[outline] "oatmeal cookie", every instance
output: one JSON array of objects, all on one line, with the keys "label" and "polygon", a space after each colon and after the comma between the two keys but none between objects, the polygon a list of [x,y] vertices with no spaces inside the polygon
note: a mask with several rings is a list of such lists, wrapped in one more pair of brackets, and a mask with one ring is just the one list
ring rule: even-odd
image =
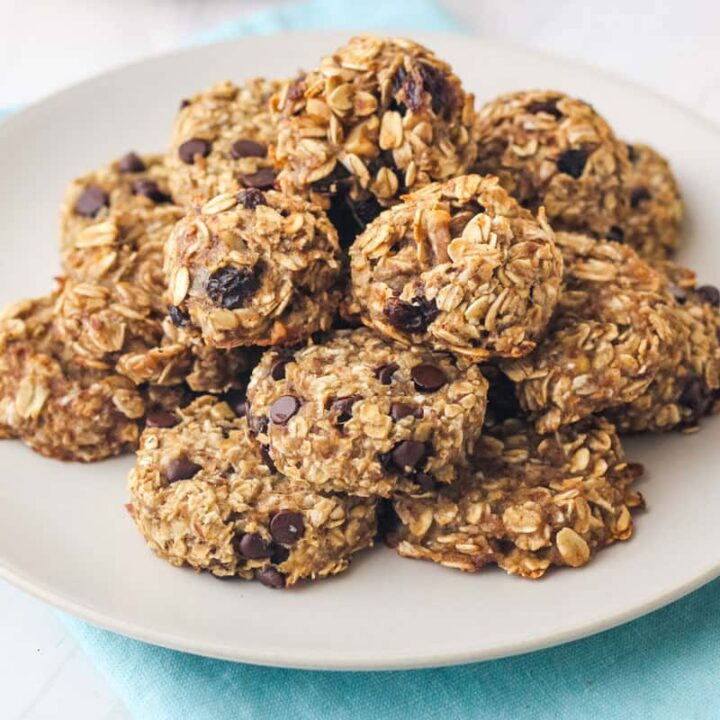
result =
[{"label": "oatmeal cookie", "polygon": [[367,496],[389,496],[393,491],[417,492],[436,483],[451,483],[463,467],[481,429],[485,411],[487,384],[476,365],[462,365],[450,356],[419,347],[408,348],[386,340],[364,329],[335,331],[325,342],[294,351],[269,350],[255,369],[248,388],[250,425],[280,471],[293,480],[307,482],[318,488]]},{"label": "oatmeal cookie", "polygon": [[318,578],[346,570],[352,554],[372,545],[376,529],[376,500],[340,495],[323,495],[301,484],[293,484],[277,473],[248,434],[245,417],[237,417],[228,405],[206,395],[168,418],[163,426],[147,428],[142,436],[136,464],[129,479],[131,502],[129,509],[148,544],[160,556],[176,566],[186,565],[221,576],[241,576],[275,588],[294,585],[301,578]]},{"label": "oatmeal cookie", "polygon": [[67,342],[71,323],[59,330],[57,326],[58,304],[68,301],[61,295],[20,302],[5,309],[0,320],[0,436],[19,438],[40,454],[64,460],[95,461],[135,449],[139,434],[139,424],[146,412],[146,397],[132,382],[114,372],[109,361],[122,331],[109,330],[102,322],[78,334],[72,342]]},{"label": "oatmeal cookie", "polygon": [[286,196],[278,192],[249,189],[236,194],[219,195],[201,207],[190,211],[174,230],[165,248],[165,266],[172,312],[188,318],[192,324],[201,329],[205,342],[214,347],[287,344],[299,341],[316,331],[329,329],[341,295],[337,287],[341,269],[336,231],[322,210],[298,197]]},{"label": "oatmeal cookie", "polygon": [[532,354],[524,358],[501,362],[502,369],[517,385],[517,392],[521,407],[535,416],[537,431],[545,433],[606,409],[634,401],[646,390],[658,372],[664,355],[675,340],[671,316],[674,301],[661,274],[655,271],[629,247],[610,241],[599,241],[582,234],[556,233],[557,246],[563,251],[565,266],[564,287],[557,310],[546,335]]},{"label": "oatmeal cookie", "polygon": [[562,277],[562,259],[553,242],[553,233],[541,211],[536,219],[501,188],[496,178],[471,175],[427,186],[405,198],[403,203],[384,212],[358,237],[351,249],[352,295],[364,323],[388,337],[409,344],[426,344],[440,350],[449,350],[474,362],[493,357],[519,357],[530,352],[543,332],[555,308]]},{"label": "oatmeal cookie", "polygon": [[402,195],[432,181],[448,179],[465,172],[474,158],[476,150],[472,135],[474,119],[473,96],[465,92],[450,66],[421,45],[405,39],[362,36],[352,38],[346,45],[322,59],[318,68],[287,83],[271,102],[279,117],[276,157],[281,169],[277,182],[287,192],[307,192],[326,208],[330,197],[335,196],[349,204],[360,223],[367,223],[383,208],[395,204]]},{"label": "oatmeal cookie", "polygon": [[396,497],[394,505],[399,521],[387,540],[405,557],[425,559],[468,572],[475,572],[487,564],[496,564],[509,573],[532,579],[540,578],[551,565],[584,566],[596,551],[618,540],[626,540],[633,534],[631,511],[643,506],[643,498],[629,487],[642,472],[641,466],[628,464],[613,425],[601,418],[595,417],[576,425],[564,427],[553,435],[539,436],[527,421],[513,418],[485,429],[476,446],[473,470],[463,480],[420,497]]},{"label": "oatmeal cookie", "polygon": [[683,206],[678,185],[667,160],[651,147],[641,144],[628,145],[631,169],[626,182],[630,200],[630,209],[624,225],[624,242],[635,248],[642,257],[649,259],[662,259],[671,255],[678,247],[680,240],[680,227],[683,215]]},{"label": "oatmeal cookie", "polygon": [[621,432],[665,431],[677,428],[695,429],[703,416],[718,410],[717,403],[720,387],[720,344],[718,338],[720,323],[720,291],[712,285],[697,285],[694,271],[664,260],[659,266],[668,278],[676,301],[670,314],[670,322],[676,339],[667,348],[661,359],[659,370],[653,381],[643,393],[629,404],[609,411],[608,415]]},{"label": "oatmeal cookie", "polygon": [[239,86],[226,82],[219,83],[183,102],[174,124],[166,162],[170,175],[170,186],[179,203],[187,206],[204,202],[219,194],[238,191],[243,188],[269,189],[274,185],[275,173],[269,147],[277,139],[277,131],[269,111],[269,99],[281,86],[279,82],[256,78]]},{"label": "oatmeal cookie", "polygon": [[526,207],[534,211],[543,206],[554,229],[584,232],[597,237],[620,240],[629,204],[623,181],[630,169],[627,147],[616,138],[608,124],[589,104],[556,91],[525,91],[504,95],[492,100],[479,110],[476,128],[478,147],[474,171],[498,176],[503,186]]},{"label": "oatmeal cookie", "polygon": [[156,310],[163,310],[162,299],[165,282],[162,270],[163,246],[173,226],[183,216],[183,211],[174,204],[168,189],[168,174],[160,157],[151,155],[140,156],[130,152],[122,158],[74,181],[67,189],[61,210],[61,254],[64,273],[73,281],[97,283],[111,287],[118,282],[131,282],[150,295]]}]

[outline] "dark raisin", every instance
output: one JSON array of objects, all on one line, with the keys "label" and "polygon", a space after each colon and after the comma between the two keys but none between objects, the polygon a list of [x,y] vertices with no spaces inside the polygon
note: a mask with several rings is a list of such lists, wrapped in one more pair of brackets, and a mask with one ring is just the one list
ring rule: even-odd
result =
[{"label": "dark raisin", "polygon": [[631,206],[634,210],[639,206],[641,202],[651,199],[652,196],[648,189],[644,187],[637,187],[632,190],[630,200]]},{"label": "dark raisin", "polygon": [[558,99],[548,99],[546,100],[533,102],[526,106],[526,110],[530,113],[535,114],[544,113],[552,116],[557,119],[563,118],[563,113],[558,109],[557,105]]},{"label": "dark raisin", "polygon": [[264,193],[260,189],[254,188],[248,188],[237,193],[236,198],[241,205],[247,209],[253,209],[261,205],[266,205],[266,198]]},{"label": "dark raisin", "polygon": [[430,301],[418,295],[411,304],[396,297],[389,298],[385,305],[384,312],[391,325],[401,331],[411,333],[424,333],[428,326],[437,316],[439,311],[434,301]]},{"label": "dark raisin", "polygon": [[606,238],[609,240],[621,243],[624,241],[624,232],[621,227],[615,226],[611,226],[606,235]]},{"label": "dark raisin", "polygon": [[188,314],[176,305],[169,304],[167,307],[169,315],[173,323],[177,327],[186,327],[190,322],[190,318]]},{"label": "dark raisin", "polygon": [[562,173],[566,174],[576,179],[582,176],[588,157],[588,153],[584,150],[580,149],[571,149],[564,152],[558,157],[557,164],[558,170]]},{"label": "dark raisin", "polygon": [[260,283],[255,269],[228,265],[213,272],[207,281],[206,290],[209,298],[216,305],[229,309],[238,309],[259,289]]}]

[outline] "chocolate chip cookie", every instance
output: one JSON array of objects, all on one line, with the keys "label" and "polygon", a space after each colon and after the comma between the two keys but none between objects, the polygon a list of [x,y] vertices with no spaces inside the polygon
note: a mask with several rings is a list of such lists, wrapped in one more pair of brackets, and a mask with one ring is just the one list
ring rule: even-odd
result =
[{"label": "chocolate chip cookie", "polygon": [[305,485],[293,483],[277,473],[267,457],[248,434],[246,418],[237,416],[226,403],[206,395],[168,418],[162,426],[148,427],[142,436],[136,464],[130,476],[131,514],[152,550],[174,565],[186,565],[218,575],[255,579],[272,588],[289,587],[301,579],[319,578],[346,570],[352,554],[372,545],[376,530],[376,499],[321,494]]},{"label": "chocolate chip cookie", "polygon": [[444,183],[432,184],[404,198],[404,202],[382,213],[351,246],[352,298],[363,323],[390,338],[409,344],[424,344],[477,362],[493,357],[521,357],[532,350],[543,333],[557,303],[562,274],[562,260],[542,211],[535,217],[506,193],[495,178],[466,175]]},{"label": "chocolate chip cookie", "polygon": [[297,481],[306,482],[324,491],[340,491],[362,496],[389,496],[393,491],[422,492],[438,483],[451,483],[465,464],[483,424],[486,402],[487,384],[476,365],[461,364],[448,354],[437,353],[418,346],[410,348],[385,340],[366,329],[336,331],[321,343],[293,351],[268,351],[254,371],[248,389],[250,427],[280,472]]},{"label": "chocolate chip cookie", "polygon": [[341,269],[337,233],[323,211],[301,198],[253,188],[215,197],[199,208],[191,210],[172,232],[165,249],[165,267],[169,285],[170,312],[173,318],[199,328],[206,344],[221,348],[294,343],[330,326],[340,298],[338,286]]},{"label": "chocolate chip cookie", "polygon": [[487,427],[477,443],[473,469],[462,481],[433,491],[422,497],[397,497],[393,505],[400,521],[388,536],[389,543],[404,557],[424,559],[468,572],[475,572],[488,564],[496,564],[510,574],[532,579],[540,578],[551,565],[578,567],[585,565],[596,551],[618,540],[628,540],[633,530],[631,511],[643,507],[642,497],[630,487],[642,471],[641,466],[628,464],[614,428],[608,421],[596,416],[582,423],[564,427],[555,435],[539,436],[526,420],[512,419]]}]

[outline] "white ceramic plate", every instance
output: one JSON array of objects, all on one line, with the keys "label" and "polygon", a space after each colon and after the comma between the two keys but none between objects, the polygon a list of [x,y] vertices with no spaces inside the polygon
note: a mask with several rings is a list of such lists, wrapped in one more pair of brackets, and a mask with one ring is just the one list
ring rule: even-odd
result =
[{"label": "white ceramic plate", "polygon": [[[270,665],[333,669],[388,669],[449,664],[513,654],[571,640],[625,622],[681,596],[720,573],[720,502],[718,420],[710,420],[693,436],[671,435],[627,443],[633,460],[645,462],[651,473],[641,484],[650,510],[638,518],[634,540],[614,546],[580,571],[557,571],[538,583],[519,580],[492,569],[474,576],[399,557],[382,547],[358,557],[351,571],[337,578],[278,593],[253,583],[223,582],[160,562],[144,545],[123,507],[131,457],[88,466],[44,460],[15,441],[0,442],[0,573],[10,581],[53,604],[105,628],[158,644],[200,654]],[[249,39],[176,53],[112,72],[53,96],[0,125],[0,302],[46,292],[59,268],[56,246],[57,206],[67,180],[130,149],[149,151],[163,149],[179,99],[217,80],[263,74],[280,77],[314,64],[320,55],[342,43],[344,35],[303,34]],[[720,133],[667,100],[593,70],[488,41],[450,35],[425,35],[418,38],[449,60],[480,101],[505,91],[536,87],[560,88],[593,102],[624,138],[647,140],[669,156],[681,181],[688,207],[688,241],[682,255],[708,282],[720,280],[720,204]]]}]

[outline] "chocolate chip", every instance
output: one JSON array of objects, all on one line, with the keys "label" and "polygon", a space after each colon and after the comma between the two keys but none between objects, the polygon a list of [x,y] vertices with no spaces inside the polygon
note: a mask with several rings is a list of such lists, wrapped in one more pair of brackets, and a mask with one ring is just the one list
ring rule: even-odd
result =
[{"label": "chocolate chip", "polygon": [[301,404],[299,400],[293,395],[283,395],[273,402],[270,409],[270,417],[272,422],[277,425],[284,425],[299,411]]},{"label": "chocolate chip", "polygon": [[179,420],[172,412],[161,410],[159,411],[153,412],[147,415],[146,420],[146,427],[171,428],[178,424]]},{"label": "chocolate chip", "polygon": [[546,100],[533,102],[526,106],[526,110],[530,113],[536,114],[543,113],[548,114],[558,119],[564,116],[557,106],[557,99],[548,99]]},{"label": "chocolate chip", "polygon": [[271,557],[271,549],[268,543],[264,540],[260,534],[256,533],[244,533],[236,543],[236,546],[241,555],[249,559],[262,559]]},{"label": "chocolate chip", "polygon": [[146,197],[157,204],[172,203],[172,198],[167,194],[161,191],[158,185],[155,181],[148,179],[141,179],[133,183],[133,194]]},{"label": "chocolate chip", "polygon": [[337,398],[331,401],[330,406],[330,412],[335,415],[337,424],[342,424],[349,421],[352,417],[352,408],[355,403],[362,399],[362,396],[355,394],[353,395]]},{"label": "chocolate chip", "polygon": [[248,188],[250,189],[243,190],[236,194],[236,198],[240,204],[247,209],[254,209],[261,205],[267,205],[264,193],[260,190],[256,188]]},{"label": "chocolate chip", "polygon": [[74,209],[76,214],[85,217],[94,218],[103,207],[109,206],[110,199],[108,193],[101,187],[94,185],[89,185],[82,191],[75,204]]},{"label": "chocolate chip", "polygon": [[241,139],[234,142],[230,151],[231,157],[236,160],[247,157],[265,157],[267,154],[267,147],[263,144],[247,139]]},{"label": "chocolate chip", "polygon": [[282,358],[282,357],[278,359],[271,365],[269,373],[271,378],[275,381],[279,381],[285,379],[286,373],[286,367],[292,360],[288,358]]},{"label": "chocolate chip", "polygon": [[392,402],[390,409],[390,414],[394,421],[399,421],[406,417],[411,416],[418,418],[423,418],[423,408],[399,402]]},{"label": "chocolate chip", "polygon": [[611,226],[605,237],[609,240],[621,243],[624,241],[624,231],[618,226]]},{"label": "chocolate chip", "polygon": [[412,333],[421,333],[425,331],[430,323],[437,317],[438,311],[434,301],[429,301],[421,297],[416,297],[412,304],[395,297],[390,297],[385,304],[384,313],[391,325],[401,331]]},{"label": "chocolate chip", "polygon": [[286,510],[282,510],[274,515],[270,522],[270,532],[273,539],[277,542],[286,545],[290,545],[295,543],[303,536],[305,529],[305,525],[302,513]]},{"label": "chocolate chip", "polygon": [[121,174],[132,173],[136,173],[145,171],[146,167],[144,162],[140,156],[133,152],[130,152],[118,161],[118,170]]},{"label": "chocolate chip", "polygon": [[700,298],[703,303],[707,303],[714,307],[720,307],[720,291],[715,286],[709,285],[703,285],[696,288],[695,292]]},{"label": "chocolate chip", "polygon": [[216,305],[229,309],[238,309],[259,289],[260,284],[254,268],[239,267],[231,265],[226,265],[213,272],[207,281],[206,290],[209,298]]},{"label": "chocolate chip", "polygon": [[647,188],[643,187],[637,187],[632,190],[630,200],[631,206],[634,210],[638,207],[641,202],[651,199],[651,194]]},{"label": "chocolate chip", "polygon": [[211,143],[207,140],[199,138],[192,138],[181,144],[178,149],[178,154],[182,162],[189,165],[194,164],[197,156],[205,158],[210,154],[212,147]]},{"label": "chocolate chip", "polygon": [[421,472],[414,475],[413,480],[420,488],[424,492],[431,492],[437,487],[437,483],[435,479],[432,475],[428,473]]},{"label": "chocolate chip", "polygon": [[276,473],[277,469],[273,461],[269,451],[269,447],[266,445],[260,445],[260,455],[263,462],[266,466],[272,473]]},{"label": "chocolate chip", "polygon": [[175,305],[170,304],[167,306],[169,315],[173,323],[177,327],[184,327],[188,325],[190,321],[189,315],[185,312]]},{"label": "chocolate chip", "polygon": [[243,186],[247,188],[254,188],[264,190],[273,188],[275,180],[275,172],[270,168],[261,168],[255,173],[240,175],[239,179]]},{"label": "chocolate chip", "polygon": [[195,463],[185,456],[181,456],[172,460],[167,464],[165,472],[168,482],[173,483],[181,480],[190,479],[201,470],[201,466]]},{"label": "chocolate chip", "polygon": [[268,587],[275,588],[283,588],[286,582],[285,576],[273,567],[268,567],[266,568],[258,569],[255,573],[255,578],[262,584]]},{"label": "chocolate chip", "polygon": [[275,565],[279,565],[286,561],[289,557],[290,553],[289,549],[280,545],[274,545],[273,543],[272,549],[271,562]]},{"label": "chocolate chip", "polygon": [[424,461],[428,453],[428,449],[425,443],[414,440],[404,440],[397,444],[392,450],[390,456],[393,465],[399,470],[404,472],[408,472],[413,470]]},{"label": "chocolate chip", "polygon": [[247,414],[247,404],[245,391],[237,388],[229,390],[225,395],[224,398],[237,417],[245,417]]},{"label": "chocolate chip", "polygon": [[585,150],[577,149],[572,149],[564,152],[560,155],[557,161],[557,166],[559,171],[568,175],[576,179],[581,177],[588,158],[588,154]]},{"label": "chocolate chip", "polygon": [[375,375],[380,382],[384,385],[388,385],[391,383],[393,374],[399,369],[399,364],[392,362],[381,365],[375,369]]},{"label": "chocolate chip", "polygon": [[444,371],[435,365],[425,363],[416,366],[412,369],[411,374],[414,383],[417,389],[426,392],[433,392],[437,390],[447,383],[447,377]]}]

